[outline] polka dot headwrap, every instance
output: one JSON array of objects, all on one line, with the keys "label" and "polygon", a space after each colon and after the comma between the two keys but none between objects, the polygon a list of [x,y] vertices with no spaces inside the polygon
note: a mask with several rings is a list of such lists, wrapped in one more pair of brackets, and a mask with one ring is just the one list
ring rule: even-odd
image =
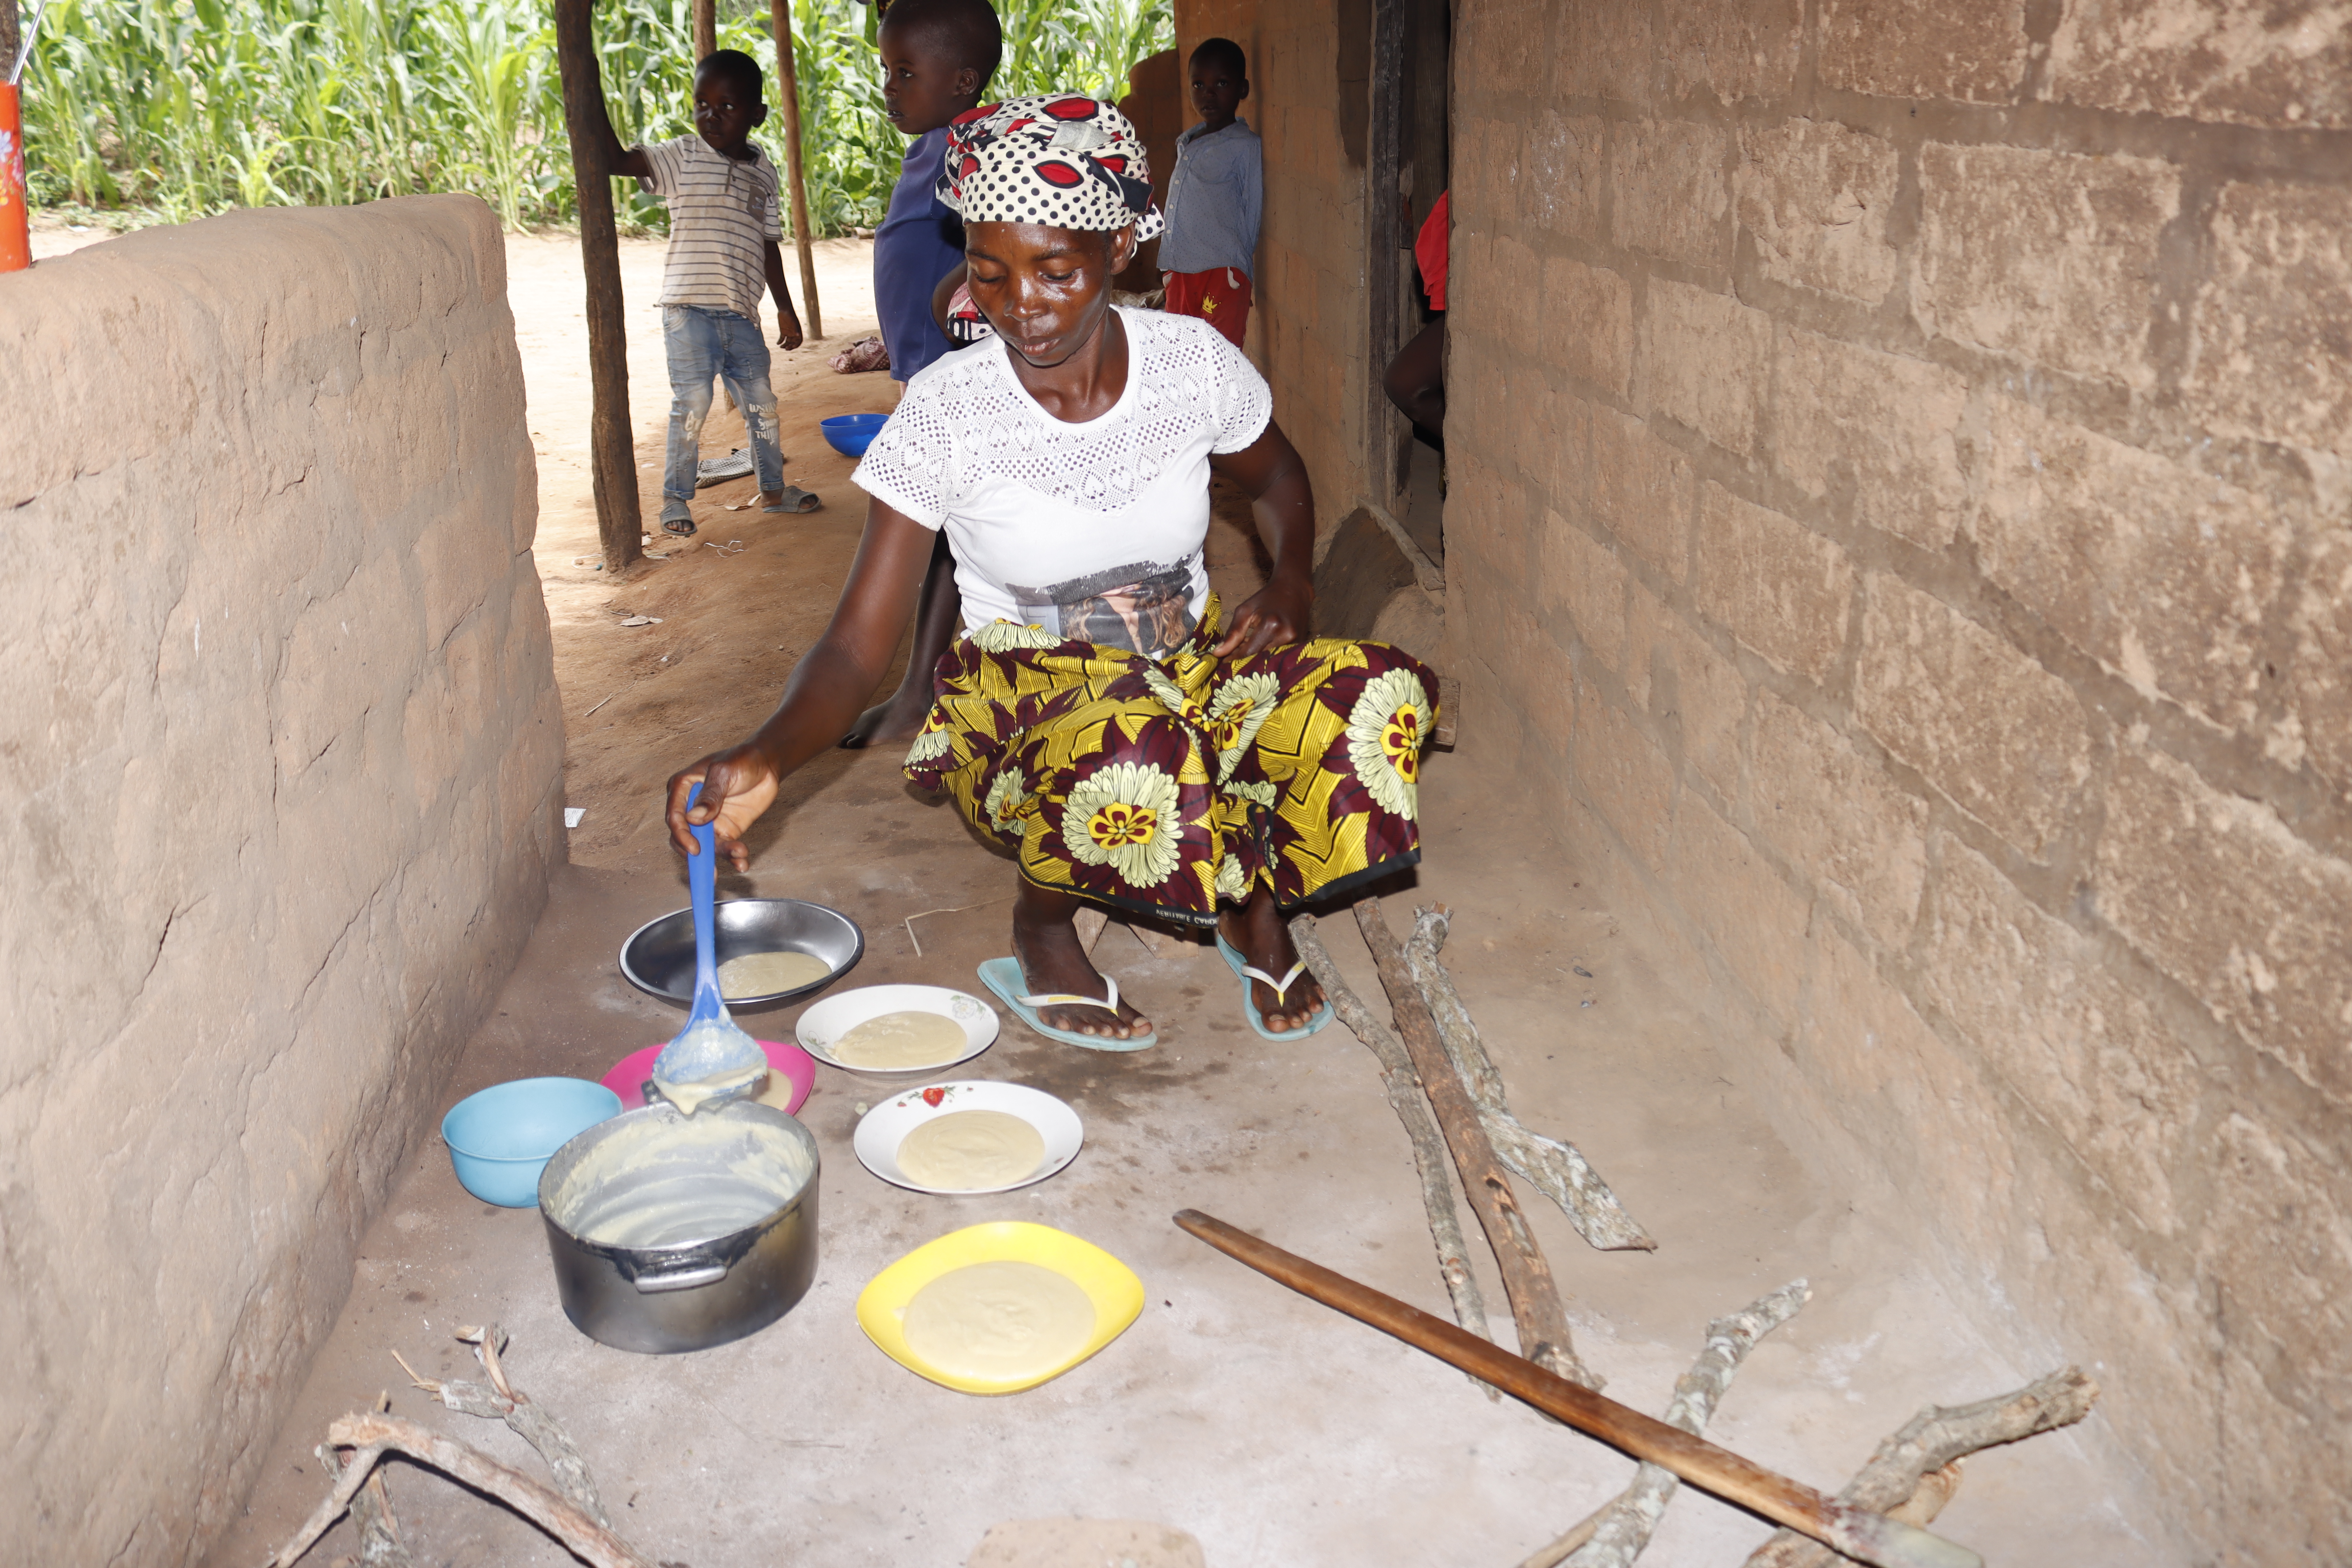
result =
[{"label": "polka dot headwrap", "polygon": [[1156,237],[1165,227],[1163,216],[1152,202],[1147,155],[1131,122],[1114,107],[1084,95],[1066,94],[1014,99],[970,110],[952,122],[936,195],[967,221],[1033,224],[1084,231],[1111,231],[1134,224],[1138,242]]}]

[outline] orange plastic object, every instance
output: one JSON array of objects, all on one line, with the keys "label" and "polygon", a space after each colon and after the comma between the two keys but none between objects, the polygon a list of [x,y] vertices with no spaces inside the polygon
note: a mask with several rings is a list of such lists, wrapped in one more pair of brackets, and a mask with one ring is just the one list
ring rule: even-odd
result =
[{"label": "orange plastic object", "polygon": [[22,143],[19,87],[12,83],[0,83],[0,271],[24,269],[31,265],[26,174]]}]

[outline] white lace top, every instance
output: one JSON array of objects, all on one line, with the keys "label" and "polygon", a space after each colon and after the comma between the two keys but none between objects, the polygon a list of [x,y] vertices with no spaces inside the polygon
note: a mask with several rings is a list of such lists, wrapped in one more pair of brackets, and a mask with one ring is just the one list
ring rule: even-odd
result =
[{"label": "white lace top", "polygon": [[1197,319],[1119,308],[1130,344],[1129,382],[1111,410],[1089,422],[1066,423],[1048,415],[1020,384],[996,337],[945,355],[913,377],[899,405],[852,476],[861,488],[924,525],[948,531],[968,632],[1000,619],[1150,654],[1168,652],[1198,623],[1208,588],[1202,550],[1209,521],[1209,455],[1239,451],[1256,440],[1270,420],[1271,393],[1263,376],[1213,327]]}]

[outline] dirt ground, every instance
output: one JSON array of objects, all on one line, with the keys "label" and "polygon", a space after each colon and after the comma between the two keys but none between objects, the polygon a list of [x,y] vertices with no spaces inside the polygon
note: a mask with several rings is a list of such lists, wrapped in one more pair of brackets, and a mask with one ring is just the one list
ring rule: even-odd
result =
[{"label": "dirt ground", "polygon": [[[1156,957],[1114,929],[1099,956],[1160,1022],[1160,1047],[1129,1058],[1045,1044],[1014,1024],[964,1074],[1031,1083],[1069,1100],[1087,1123],[1087,1150],[1058,1177],[999,1198],[929,1198],[886,1185],[856,1163],[848,1139],[874,1086],[825,1068],[803,1116],[824,1151],[819,1283],[785,1320],[743,1342],[686,1357],[635,1357],[586,1341],[561,1315],[538,1216],[471,1200],[429,1139],[364,1241],[358,1276],[243,1513],[209,1557],[218,1568],[251,1568],[290,1533],[324,1490],[311,1450],[333,1415],[376,1403],[535,1468],[520,1441],[411,1390],[393,1351],[427,1375],[472,1375],[454,1327],[495,1319],[511,1331],[510,1374],[568,1424],[622,1531],[663,1563],[989,1565],[1403,1563],[1508,1568],[1624,1484],[1629,1461],[1229,1262],[1169,1224],[1171,1210],[1198,1206],[1443,1315],[1445,1311],[1404,1136],[1383,1100],[1371,1055],[1343,1028],[1276,1046],[1244,1026],[1239,988],[1211,950],[1172,942]],[[1751,1355],[1710,1434],[1758,1460],[1832,1489],[1921,1405],[1982,1398],[2097,1349],[2054,1346],[2049,1365],[2005,1363],[1937,1289],[1901,1226],[1811,1179],[1757,1112],[1692,977],[1672,973],[1582,889],[1574,863],[1517,810],[1512,780],[1481,765],[1474,715],[1459,753],[1431,759],[1423,796],[1426,864],[1385,902],[1394,926],[1432,898],[1456,910],[1449,960],[1528,1124],[1576,1141],[1662,1245],[1654,1255],[1593,1253],[1539,1196],[1526,1193],[1585,1354],[1621,1399],[1658,1411],[1712,1318],[1800,1275],[1812,1281],[1811,1306]],[[751,480],[702,492],[699,538],[623,583],[599,571],[585,459],[588,395],[576,250],[562,237],[514,237],[508,255],[541,469],[539,543],[568,722],[570,805],[586,812],[527,952],[445,1097],[537,1072],[599,1076],[624,1054],[674,1033],[681,1014],[627,987],[614,955],[636,923],[684,903],[683,879],[660,834],[657,789],[670,769],[749,729],[825,621],[859,531],[858,495],[814,428],[821,415],[889,407],[887,377],[835,375],[823,358],[873,326],[863,243],[826,245],[820,281],[828,340],[778,363],[788,478],[827,501],[807,518],[730,510]],[[805,896],[849,913],[868,941],[852,985],[914,980],[973,989],[972,966],[1004,952],[1011,866],[903,783],[889,752],[832,754],[800,773],[756,836],[754,868],[720,893]],[[921,1383],[864,1342],[850,1309],[877,1270],[935,1235],[990,1218],[1031,1218],[1075,1231],[1126,1259],[1149,1289],[1145,1316],[1092,1362],[1027,1394],[976,1399]],[[1937,1529],[2002,1564],[2168,1562],[2131,1527],[2130,1487],[2094,1430],[1980,1457]],[[393,1466],[390,1494],[420,1563],[506,1567],[568,1561],[519,1520],[420,1470]],[[1735,1564],[1767,1530],[1748,1514],[1685,1490],[1645,1559],[1663,1567]],[[655,514],[667,394],[653,310],[631,305],[632,402],[647,518]],[[1246,588],[1254,556],[1225,507],[1211,552],[1221,582]],[[660,247],[624,246],[630,300],[652,298]],[[1343,967],[1378,995],[1360,942],[1344,921],[1325,925]],[[1141,1521],[1158,1528],[996,1527],[1066,1518]],[[761,1037],[789,1038],[790,1008],[746,1019]],[[1498,1339],[1510,1336],[1492,1265],[1481,1269]],[[324,1564],[355,1550],[345,1523],[308,1561]],[[740,442],[740,425],[714,416],[705,450]]]}]

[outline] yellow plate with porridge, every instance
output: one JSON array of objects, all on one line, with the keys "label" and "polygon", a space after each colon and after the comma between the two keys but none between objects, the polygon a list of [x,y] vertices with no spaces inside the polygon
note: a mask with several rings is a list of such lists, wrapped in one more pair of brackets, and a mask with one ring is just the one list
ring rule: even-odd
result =
[{"label": "yellow plate with porridge", "polygon": [[920,1247],[878,1273],[858,1298],[856,1314],[861,1328],[879,1349],[910,1371],[942,1386],[974,1394],[1011,1394],[1046,1383],[1092,1357],[1137,1320],[1145,1300],[1141,1280],[1119,1260],[1093,1244],[1050,1226],[1006,1220],[965,1227]]}]

